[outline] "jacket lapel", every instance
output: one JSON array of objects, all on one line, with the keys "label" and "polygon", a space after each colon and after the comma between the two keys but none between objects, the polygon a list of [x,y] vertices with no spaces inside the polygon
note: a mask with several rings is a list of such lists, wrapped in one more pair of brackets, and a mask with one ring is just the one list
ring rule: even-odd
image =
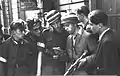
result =
[{"label": "jacket lapel", "polygon": [[76,45],[79,43],[80,43],[82,36],[82,35],[77,34],[75,42],[75,46]]}]

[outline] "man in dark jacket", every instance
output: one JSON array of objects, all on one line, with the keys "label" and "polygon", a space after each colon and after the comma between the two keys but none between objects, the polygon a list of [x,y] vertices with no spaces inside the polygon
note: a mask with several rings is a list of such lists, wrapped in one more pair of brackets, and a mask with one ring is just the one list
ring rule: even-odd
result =
[{"label": "man in dark jacket", "polygon": [[94,63],[96,67],[96,74],[103,75],[119,75],[120,73],[120,64],[118,44],[116,43],[119,42],[115,40],[117,40],[117,38],[114,31],[107,26],[108,18],[107,13],[106,15],[103,11],[99,10],[92,10],[94,11],[90,12],[88,16],[89,20],[89,25],[87,25],[87,29],[90,31],[91,29],[91,32],[95,34],[96,33],[100,34],[99,35],[99,39],[98,42],[99,42],[96,52],[90,56],[86,57],[86,62],[89,63]]},{"label": "man in dark jacket", "polygon": [[33,18],[31,19],[27,19],[27,23],[29,32],[26,34],[24,38],[33,46],[37,49],[34,49],[33,53],[32,51],[31,54],[31,58],[30,62],[31,66],[29,67],[31,67],[31,71],[33,75],[37,74],[37,62],[39,50],[38,49],[37,42],[38,44],[41,40],[41,33],[43,28],[41,26],[41,22],[37,19]]},{"label": "man in dark jacket", "polygon": [[60,21],[61,16],[59,12],[55,10],[51,10],[51,11],[47,13],[46,18],[50,26],[50,28],[44,30],[42,34],[42,40],[44,41],[42,41],[45,45],[43,52],[42,59],[42,75],[63,75],[65,72],[65,66],[66,58],[66,56],[67,58],[65,49],[66,47],[66,43],[68,34],[69,33],[64,30],[62,25],[61,24],[61,19]]},{"label": "man in dark jacket", "polygon": [[10,26],[11,32],[11,37],[4,42],[2,44],[0,47],[0,75],[3,76],[30,76],[30,73],[29,68],[30,64],[28,63],[30,59],[29,60],[30,54],[30,52],[33,51],[34,47],[33,49],[32,47],[27,41],[23,39],[23,37],[25,33],[26,26],[24,21],[20,19],[17,20],[12,22]]}]

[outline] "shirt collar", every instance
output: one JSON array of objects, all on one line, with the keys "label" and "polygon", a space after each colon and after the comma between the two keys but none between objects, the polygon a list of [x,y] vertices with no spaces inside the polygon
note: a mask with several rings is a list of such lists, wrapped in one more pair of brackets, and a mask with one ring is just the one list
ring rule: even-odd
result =
[{"label": "shirt collar", "polygon": [[20,44],[24,44],[24,43],[23,39],[22,42],[21,40],[19,44],[15,39],[12,38],[12,40],[16,45]]},{"label": "shirt collar", "polygon": [[99,37],[99,42],[101,40],[103,36],[110,28],[107,28],[107,29],[103,31]]}]

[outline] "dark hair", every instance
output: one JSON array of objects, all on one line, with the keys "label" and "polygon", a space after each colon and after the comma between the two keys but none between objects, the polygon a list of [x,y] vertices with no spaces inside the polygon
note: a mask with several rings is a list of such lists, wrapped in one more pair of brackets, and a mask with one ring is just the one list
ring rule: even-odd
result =
[{"label": "dark hair", "polygon": [[106,13],[100,10],[96,10],[92,11],[89,15],[90,21],[93,23],[97,25],[97,24],[102,23],[103,25],[107,25],[108,21],[108,17]]},{"label": "dark hair", "polygon": [[77,10],[77,14],[81,14],[82,13],[86,16],[88,16],[89,12],[90,12],[88,7],[86,6],[82,6],[81,8]]},{"label": "dark hair", "polygon": [[40,28],[41,26],[41,21],[38,19],[34,19],[30,20],[31,19],[27,20],[28,29],[30,30],[34,28],[35,26],[36,28],[36,24],[39,23],[40,23]]},{"label": "dark hair", "polygon": [[26,29],[27,28],[25,24],[25,22],[20,20],[21,21],[13,21],[10,25],[11,32],[13,30],[20,29],[22,31]]}]

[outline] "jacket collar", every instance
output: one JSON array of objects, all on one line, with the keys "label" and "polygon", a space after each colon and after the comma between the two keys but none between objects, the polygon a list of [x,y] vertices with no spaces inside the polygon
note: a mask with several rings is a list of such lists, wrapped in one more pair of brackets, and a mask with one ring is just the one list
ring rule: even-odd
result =
[{"label": "jacket collar", "polygon": [[102,32],[99,37],[99,41],[101,41],[102,38],[106,32],[110,30],[110,28],[108,28]]}]

